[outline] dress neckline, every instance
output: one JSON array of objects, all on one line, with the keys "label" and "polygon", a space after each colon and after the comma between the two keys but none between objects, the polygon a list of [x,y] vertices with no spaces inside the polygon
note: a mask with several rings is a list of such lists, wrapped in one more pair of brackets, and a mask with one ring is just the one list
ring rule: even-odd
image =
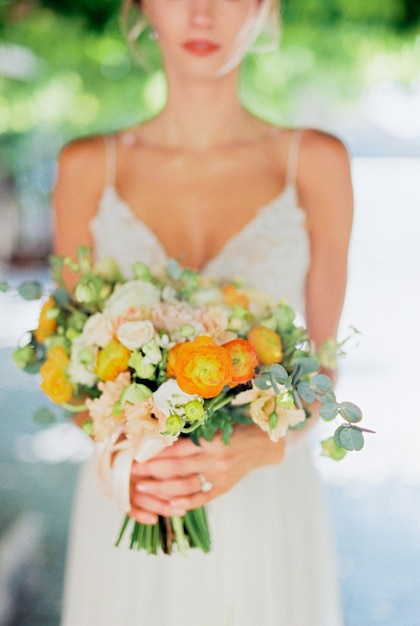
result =
[{"label": "dress neckline", "polygon": [[[226,251],[246,234],[265,214],[270,212],[274,207],[278,207],[291,192],[296,199],[296,191],[295,187],[292,183],[288,182],[283,189],[270,200],[256,211],[252,218],[248,221],[223,243],[220,249],[201,266],[197,271],[204,272],[222,256]],[[98,213],[95,217],[101,212],[101,208],[105,198],[108,193],[112,193],[119,206],[124,209],[131,220],[142,228],[153,241],[153,243],[158,249],[163,258],[167,260],[171,258],[166,249],[154,230],[136,214],[130,205],[122,198],[114,184],[109,183],[105,187],[99,203],[99,209]],[[294,208],[302,215],[304,214],[303,209],[295,202]]]}]

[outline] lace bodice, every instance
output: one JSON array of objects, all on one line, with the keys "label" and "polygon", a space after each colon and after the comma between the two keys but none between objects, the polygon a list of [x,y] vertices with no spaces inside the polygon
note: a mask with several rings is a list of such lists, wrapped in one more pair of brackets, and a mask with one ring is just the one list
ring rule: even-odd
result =
[{"label": "lace bodice", "polygon": [[[304,212],[298,207],[295,189],[292,184],[288,184],[283,192],[258,211],[255,217],[227,242],[220,252],[207,263],[203,270],[207,274],[223,278],[233,278],[244,279],[248,285],[261,289],[270,294],[276,301],[284,299],[300,312],[304,313],[304,285],[309,262],[309,245]],[[97,258],[112,257],[116,259],[125,275],[130,275],[130,266],[139,259],[153,267],[161,267],[166,264],[168,257],[161,243],[153,231],[137,217],[128,205],[122,201],[113,185],[107,185],[99,204],[98,211],[91,223],[91,227]]]}]

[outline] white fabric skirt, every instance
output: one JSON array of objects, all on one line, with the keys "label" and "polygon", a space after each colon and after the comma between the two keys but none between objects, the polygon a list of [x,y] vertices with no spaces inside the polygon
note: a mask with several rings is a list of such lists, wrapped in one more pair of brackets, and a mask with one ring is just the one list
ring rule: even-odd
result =
[{"label": "white fabric skirt", "polygon": [[75,499],[66,570],[62,626],[256,626],[342,626],[342,622],[335,565],[332,532],[328,519],[323,491],[307,447],[303,443],[282,465],[263,468],[249,475],[230,492],[212,502],[208,509],[212,538],[212,552],[206,555],[196,549],[190,550],[185,557],[178,554],[154,556],[113,546],[123,519],[114,504],[97,490],[90,466],[83,469]]}]

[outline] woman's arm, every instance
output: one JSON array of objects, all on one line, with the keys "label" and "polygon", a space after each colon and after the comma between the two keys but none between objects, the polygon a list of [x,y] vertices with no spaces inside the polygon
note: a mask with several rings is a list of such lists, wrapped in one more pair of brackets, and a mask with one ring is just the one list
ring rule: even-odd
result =
[{"label": "woman's arm", "polygon": [[[302,138],[299,160],[297,184],[300,204],[306,211],[311,253],[311,260],[306,287],[306,312],[308,329],[311,337],[317,345],[336,335],[345,294],[347,271],[347,258],[353,211],[353,197],[348,154],[340,140],[316,131],[306,131]],[[284,458],[286,446],[295,444],[298,439],[305,435],[305,431],[290,432],[285,438],[276,443],[271,442],[265,433],[253,425],[235,427],[229,446],[224,445],[219,436],[210,443],[205,442],[198,448],[189,440],[181,440],[146,463],[133,465],[131,488],[132,516],[142,523],[155,523],[158,515],[180,515],[187,510],[206,504],[210,500],[226,492],[252,470],[262,466],[281,462]],[[213,483],[213,489],[207,493],[201,493],[200,473]]]},{"label": "woman's arm", "polygon": [[92,246],[92,242],[89,225],[97,209],[100,197],[105,185],[105,154],[104,141],[101,136],[77,141],[67,145],[59,154],[57,178],[53,196],[53,203],[55,223],[54,232],[54,249],[57,254],[75,256],[78,245]]}]

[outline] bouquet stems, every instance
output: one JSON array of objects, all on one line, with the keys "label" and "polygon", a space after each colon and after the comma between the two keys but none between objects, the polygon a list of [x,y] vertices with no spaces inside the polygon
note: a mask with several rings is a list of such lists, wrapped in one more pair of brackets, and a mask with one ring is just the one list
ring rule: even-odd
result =
[{"label": "bouquet stems", "polygon": [[158,522],[153,525],[142,524],[127,515],[124,520],[115,545],[119,546],[132,521],[132,526],[129,545],[130,549],[144,550],[149,554],[157,554],[161,551],[166,554],[171,554],[175,545],[179,553],[185,556],[188,548],[199,548],[205,553],[209,553],[211,546],[211,541],[205,507],[201,507],[188,512],[183,517],[167,517],[159,516]]}]

